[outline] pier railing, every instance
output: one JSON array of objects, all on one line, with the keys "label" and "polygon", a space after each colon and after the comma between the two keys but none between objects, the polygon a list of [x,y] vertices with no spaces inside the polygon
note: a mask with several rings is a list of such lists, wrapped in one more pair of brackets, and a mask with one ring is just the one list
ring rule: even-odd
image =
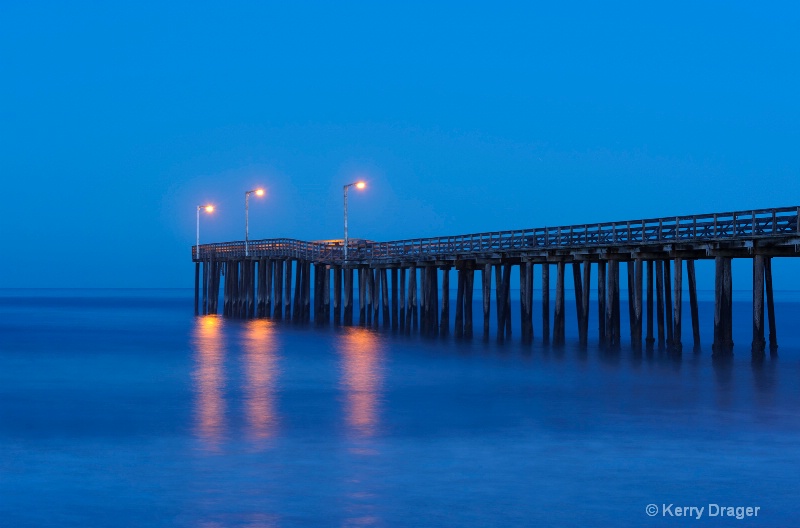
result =
[{"label": "pier railing", "polygon": [[[471,256],[520,253],[533,250],[649,245],[743,239],[748,240],[800,236],[800,207],[778,208],[590,224],[538,228],[382,242],[350,241],[347,261],[359,262],[421,260],[459,256]],[[253,258],[292,258],[328,263],[342,263],[344,256],[342,241],[322,242],[309,242],[293,239],[281,238],[249,241],[249,256]],[[245,241],[238,241],[199,245],[199,259],[194,260],[240,258],[245,257]]]}]

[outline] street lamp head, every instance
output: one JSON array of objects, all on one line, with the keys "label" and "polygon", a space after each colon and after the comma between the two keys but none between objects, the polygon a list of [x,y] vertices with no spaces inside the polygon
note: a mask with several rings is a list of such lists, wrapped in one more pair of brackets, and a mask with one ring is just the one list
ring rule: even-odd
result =
[{"label": "street lamp head", "polygon": [[255,190],[255,194],[260,197],[264,195],[265,193],[265,191],[264,190],[259,188],[260,189]]},{"label": "street lamp head", "polygon": [[214,210],[214,206],[209,204],[209,205],[204,206],[205,211],[208,213],[212,213]]},{"label": "street lamp head", "polygon": [[355,184],[355,185],[357,189],[363,189],[366,187],[366,183],[362,181],[360,181]]}]

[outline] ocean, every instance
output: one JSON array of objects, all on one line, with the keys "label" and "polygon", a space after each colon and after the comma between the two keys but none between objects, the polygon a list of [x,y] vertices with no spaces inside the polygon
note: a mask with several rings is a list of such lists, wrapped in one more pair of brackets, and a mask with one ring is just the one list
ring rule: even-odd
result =
[{"label": "ocean", "polygon": [[693,351],[688,306],[684,309],[683,353],[635,352],[628,346],[625,293],[622,297],[623,347],[612,352],[596,345],[597,304],[591,304],[590,346],[578,346],[573,304],[567,303],[567,344],[560,348],[542,346],[539,305],[534,305],[535,343],[520,343],[517,304],[513,305],[513,337],[500,346],[493,337],[484,343],[479,305],[475,303],[475,339],[409,337],[380,329],[302,326],[267,320],[245,321],[194,315],[191,290],[1,290],[0,307],[0,527],[165,526],[208,527],[375,526],[632,526],[688,524],[786,526],[797,524],[800,462],[800,304],[798,292],[776,292],[778,355],[755,363],[750,360],[751,310],[748,292],[736,292],[734,307],[734,357],[728,361],[711,360],[713,303],[706,292],[700,303],[703,345]]}]

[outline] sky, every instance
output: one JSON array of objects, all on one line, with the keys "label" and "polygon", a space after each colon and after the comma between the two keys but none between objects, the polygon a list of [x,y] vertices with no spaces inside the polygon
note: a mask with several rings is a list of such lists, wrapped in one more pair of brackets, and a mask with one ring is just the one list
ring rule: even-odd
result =
[{"label": "sky", "polygon": [[[0,3],[0,168],[2,179],[0,287],[192,287],[196,204],[214,203],[216,212],[201,218],[201,242],[244,239],[244,191],[263,185],[268,195],[250,202],[250,238],[287,237],[310,240],[342,237],[342,184],[364,178],[368,189],[350,194],[349,236],[380,240],[800,205],[800,6],[793,2],[482,2],[48,2],[5,0]],[[776,288],[800,289],[796,262],[775,263]]]}]

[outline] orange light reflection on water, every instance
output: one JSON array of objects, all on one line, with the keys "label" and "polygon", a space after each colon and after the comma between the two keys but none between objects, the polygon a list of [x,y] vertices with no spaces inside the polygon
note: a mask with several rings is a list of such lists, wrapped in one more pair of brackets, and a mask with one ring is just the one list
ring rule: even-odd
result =
[{"label": "orange light reflection on water", "polygon": [[340,347],[343,360],[343,373],[341,384],[346,394],[346,418],[348,426],[359,436],[373,436],[379,424],[379,403],[381,386],[383,381],[382,362],[382,349],[378,337],[369,330],[357,328],[348,328],[343,336]]},{"label": "orange light reflection on water", "polygon": [[247,323],[243,344],[245,354],[244,359],[245,387],[245,402],[246,416],[249,436],[255,440],[260,440],[275,436],[278,423],[275,405],[275,395],[278,376],[278,359],[274,326],[272,322],[265,320],[252,320]]},{"label": "orange light reflection on water", "polygon": [[193,377],[196,398],[195,403],[195,431],[198,438],[205,441],[210,449],[216,449],[224,436],[226,428],[224,390],[225,381],[224,366],[225,352],[221,329],[222,325],[222,319],[212,315],[197,318],[193,333],[193,343],[195,351],[195,366]]}]

